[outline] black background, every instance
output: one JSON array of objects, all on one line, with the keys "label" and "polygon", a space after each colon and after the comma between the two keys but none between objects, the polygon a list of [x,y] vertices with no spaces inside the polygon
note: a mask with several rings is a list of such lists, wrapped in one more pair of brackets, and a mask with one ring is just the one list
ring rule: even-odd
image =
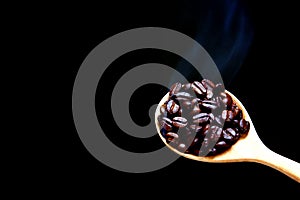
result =
[{"label": "black background", "polygon": [[[146,195],[159,195],[158,190],[164,194],[182,194],[188,197],[195,195],[200,198],[206,191],[210,196],[219,193],[225,197],[234,196],[238,190],[248,195],[258,196],[258,192],[267,195],[287,194],[294,195],[299,192],[299,184],[274,169],[255,163],[239,163],[217,164],[206,163],[180,158],[170,165],[160,170],[143,174],[137,174],[121,172],[110,168],[97,161],[85,148],[78,136],[72,119],[71,101],[73,85],[77,71],[85,58],[91,50],[104,40],[117,33],[133,28],[149,26],[171,28],[191,36],[195,29],[193,22],[178,23],[178,13],[187,8],[180,5],[199,5],[194,1],[188,1],[184,3],[179,1],[163,2],[156,1],[124,2],[112,1],[91,5],[81,3],[42,5],[29,20],[35,20],[40,17],[42,22],[36,24],[38,31],[34,35],[43,35],[40,46],[46,46],[51,53],[47,55],[47,64],[52,64],[45,70],[54,71],[56,77],[51,80],[50,85],[56,88],[50,92],[55,97],[52,103],[58,103],[55,107],[57,128],[49,138],[54,139],[54,143],[49,148],[51,155],[51,160],[47,160],[45,165],[50,167],[42,177],[41,181],[54,182],[55,187],[64,191],[66,186],[71,186],[71,190],[80,191],[84,188],[100,194],[116,195],[123,188],[128,188],[125,193],[137,197],[135,190],[139,190]],[[296,28],[299,24],[299,13],[296,3],[287,2],[243,1],[247,7],[253,25],[254,37],[248,53],[237,74],[230,80],[224,80],[226,88],[238,97],[247,109],[258,133],[264,144],[272,150],[295,161],[300,162],[299,151],[299,131],[297,127],[299,119],[298,115],[299,109],[297,94],[298,90],[298,58],[299,32]],[[112,132],[106,133],[113,142],[125,149],[140,152],[148,150],[147,148],[158,148],[162,145],[158,139],[140,140],[129,138],[116,128],[110,120],[106,119],[107,123],[101,122]],[[176,64],[176,58],[171,55],[163,55],[156,51],[134,52],[122,60],[116,61],[115,66],[124,64],[129,68],[144,63],[156,61],[170,65]],[[103,79],[107,84],[105,91],[109,92],[113,82],[126,71],[117,71],[111,70]],[[134,119],[141,124],[146,123],[139,116],[146,116],[147,112],[138,116],[137,112],[140,107],[131,105],[131,112]],[[150,91],[158,93],[149,101],[158,101],[166,91],[156,87],[151,87]],[[107,103],[110,97],[100,93],[104,92],[98,88],[96,99]],[[145,89],[150,88],[143,87],[135,96],[137,104]],[[101,109],[101,103],[96,103],[97,110]],[[111,134],[118,134],[120,138],[109,136]],[[111,188],[118,192],[106,192]],[[103,107],[108,116],[110,112]]]}]

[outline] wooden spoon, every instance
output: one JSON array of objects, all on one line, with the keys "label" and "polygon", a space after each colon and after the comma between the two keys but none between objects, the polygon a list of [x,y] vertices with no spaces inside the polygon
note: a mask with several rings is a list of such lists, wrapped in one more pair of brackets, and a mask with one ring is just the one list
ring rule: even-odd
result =
[{"label": "wooden spoon", "polygon": [[160,114],[160,108],[167,100],[169,96],[168,92],[161,100],[156,110],[155,114],[155,118],[156,128],[162,140],[170,149],[178,154],[187,158],[199,161],[219,163],[234,162],[254,162],[263,164],[273,168],[285,174],[300,183],[300,164],[292,160],[278,154],[272,151],[263,144],[258,135],[248,113],[240,101],[230,92],[226,91],[232,98],[235,103],[240,107],[243,112],[243,116],[250,124],[250,129],[246,137],[242,138],[242,137],[228,150],[220,154],[213,156],[204,157],[187,154],[181,152],[171,146],[167,143],[165,139],[160,133],[160,126],[158,121],[158,117]]}]

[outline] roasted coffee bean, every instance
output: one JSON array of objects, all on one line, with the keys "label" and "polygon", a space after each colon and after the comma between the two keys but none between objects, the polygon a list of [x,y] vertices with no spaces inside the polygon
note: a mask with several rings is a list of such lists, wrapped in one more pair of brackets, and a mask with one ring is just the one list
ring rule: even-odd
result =
[{"label": "roasted coffee bean", "polygon": [[172,122],[174,126],[181,128],[186,126],[187,124],[187,119],[183,117],[174,117],[173,120],[173,122]]},{"label": "roasted coffee bean", "polygon": [[216,147],[221,148],[225,148],[229,146],[225,141],[221,141],[216,143]]},{"label": "roasted coffee bean", "polygon": [[193,117],[193,122],[197,124],[200,124],[205,123],[209,121],[210,117],[208,113],[200,113],[194,116]]},{"label": "roasted coffee bean", "polygon": [[184,98],[189,99],[193,96],[189,93],[185,92],[180,92],[176,94],[177,98],[181,97]]},{"label": "roasted coffee bean", "polygon": [[225,94],[226,97],[223,98],[222,101],[226,106],[227,104],[227,109],[230,109],[232,107],[232,103],[233,101],[231,97],[231,96],[226,93]]},{"label": "roasted coffee bean", "polygon": [[163,128],[168,131],[171,131],[173,127],[172,119],[171,121],[169,118],[165,117],[164,116],[162,120],[163,122]]},{"label": "roasted coffee bean", "polygon": [[223,129],[222,136],[225,140],[232,141],[234,138],[228,131],[224,130]]},{"label": "roasted coffee bean", "polygon": [[206,93],[206,89],[203,85],[203,84],[197,81],[194,81],[191,86],[192,88],[197,94],[202,95]]},{"label": "roasted coffee bean", "polygon": [[171,87],[170,89],[169,96],[172,96],[177,94],[180,90],[182,86],[181,83],[174,83]]},{"label": "roasted coffee bean", "polygon": [[178,112],[178,111],[180,108],[180,106],[176,104],[174,100],[170,100],[167,104],[167,110],[170,114],[174,114],[174,113]]},{"label": "roasted coffee bean", "polygon": [[170,118],[164,117],[163,116],[162,121],[163,123],[171,126],[172,128],[172,120],[168,119]]},{"label": "roasted coffee bean", "polygon": [[165,129],[167,131],[172,131],[173,126],[166,123],[163,124],[163,129]]},{"label": "roasted coffee bean", "polygon": [[224,110],[223,109],[222,115],[222,119],[228,121],[229,121],[233,120],[234,116],[233,112],[232,111]]},{"label": "roasted coffee bean", "polygon": [[239,130],[236,130],[236,134],[234,138],[234,142],[235,142],[240,138],[240,134],[241,133],[237,132]]},{"label": "roasted coffee bean", "polygon": [[217,107],[217,103],[215,101],[209,100],[205,100],[201,102],[201,104],[204,108],[211,109],[216,109]]},{"label": "roasted coffee bean", "polygon": [[235,137],[236,135],[236,131],[231,128],[226,128],[228,129],[224,130],[232,136]]},{"label": "roasted coffee bean", "polygon": [[241,119],[239,123],[239,129],[240,129],[242,134],[243,134],[248,132],[250,127],[250,123],[244,119]]},{"label": "roasted coffee bean", "polygon": [[192,97],[192,95],[186,92],[180,92],[176,94],[176,99],[179,101],[183,101],[190,100]]},{"label": "roasted coffee bean", "polygon": [[207,113],[200,113],[198,114],[193,116],[193,118],[194,120],[205,117],[209,117],[209,114]]}]

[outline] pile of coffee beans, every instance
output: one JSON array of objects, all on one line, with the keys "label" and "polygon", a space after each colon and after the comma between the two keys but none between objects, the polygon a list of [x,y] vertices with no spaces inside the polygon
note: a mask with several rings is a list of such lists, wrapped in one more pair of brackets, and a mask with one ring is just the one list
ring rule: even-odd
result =
[{"label": "pile of coffee beans", "polygon": [[191,154],[198,156],[211,156],[223,152],[234,144],[242,136],[244,136],[248,133],[250,126],[249,122],[244,119],[242,111],[226,92],[224,87],[221,83],[216,84],[207,79],[203,79],[201,82],[196,81],[186,84],[176,83],[170,88],[168,100],[160,107],[160,114],[158,120],[160,123],[161,128],[160,132],[161,134],[171,146],[184,153]]}]

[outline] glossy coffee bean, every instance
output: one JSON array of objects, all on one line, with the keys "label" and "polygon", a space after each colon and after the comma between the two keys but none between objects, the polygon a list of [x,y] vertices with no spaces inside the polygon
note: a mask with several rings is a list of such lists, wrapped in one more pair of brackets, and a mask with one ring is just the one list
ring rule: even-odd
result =
[{"label": "glossy coffee bean", "polygon": [[204,95],[206,93],[206,89],[203,85],[203,84],[197,81],[194,81],[192,84],[191,88],[192,86],[192,88],[195,92],[196,93],[200,95]]},{"label": "glossy coffee bean", "polygon": [[222,100],[222,101],[226,106],[227,104],[227,109],[230,109],[232,106],[232,102],[233,102],[232,98],[229,94],[225,93],[225,96]]},{"label": "glossy coffee bean", "polygon": [[228,145],[225,141],[221,141],[217,143],[216,142],[216,147],[220,148],[224,148],[228,147]]},{"label": "glossy coffee bean", "polygon": [[198,114],[197,114],[192,117],[194,120],[197,119],[205,117],[209,117],[209,114],[207,113],[200,113]]},{"label": "glossy coffee bean", "polygon": [[234,137],[228,132],[225,130],[223,130],[223,132],[222,136],[225,140],[229,141],[233,141]]},{"label": "glossy coffee bean", "polygon": [[163,124],[162,122],[163,126],[163,128],[168,131],[171,131],[173,127],[172,119],[171,121],[169,118],[165,117],[164,116],[162,120]]},{"label": "glossy coffee bean", "polygon": [[225,131],[229,134],[234,137],[236,136],[236,131],[235,130],[231,128],[227,128]]},{"label": "glossy coffee bean", "polygon": [[209,100],[205,100],[203,101],[202,101],[201,105],[206,108],[208,109],[212,109],[212,110],[217,108],[217,103],[215,101]]},{"label": "glossy coffee bean", "polygon": [[229,110],[230,111],[226,110],[223,110],[222,115],[222,119],[228,121],[232,121],[234,117],[234,113],[233,112]]},{"label": "glossy coffee bean", "polygon": [[187,124],[187,119],[183,117],[174,117],[173,120],[173,122],[172,122],[175,127],[177,127],[181,128],[186,126]]},{"label": "glossy coffee bean", "polygon": [[174,100],[170,100],[167,104],[167,109],[168,113],[173,114],[179,111],[180,107],[180,106],[176,104]]},{"label": "glossy coffee bean", "polygon": [[179,92],[176,94],[177,98],[183,97],[184,98],[189,99],[193,96],[189,93],[187,92]]},{"label": "glossy coffee bean", "polygon": [[244,119],[241,119],[239,123],[239,129],[241,130],[241,134],[247,133],[249,131],[250,127],[250,123]]},{"label": "glossy coffee bean", "polygon": [[208,113],[200,113],[196,115],[195,115],[192,117],[193,121],[193,123],[200,124],[201,124],[205,123],[209,121],[210,117]]}]

